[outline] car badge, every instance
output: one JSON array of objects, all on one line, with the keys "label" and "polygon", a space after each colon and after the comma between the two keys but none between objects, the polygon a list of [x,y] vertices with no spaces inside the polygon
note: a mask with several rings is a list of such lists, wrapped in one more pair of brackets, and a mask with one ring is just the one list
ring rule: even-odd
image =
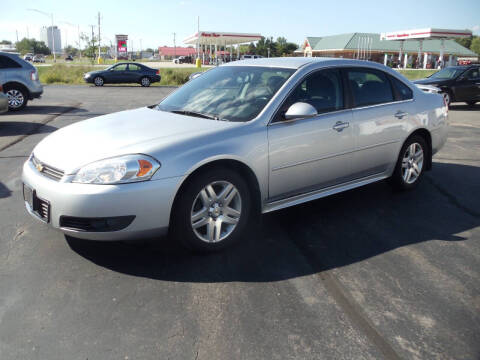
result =
[{"label": "car badge", "polygon": [[42,172],[44,168],[42,164],[38,163],[35,165],[37,170],[40,172]]}]

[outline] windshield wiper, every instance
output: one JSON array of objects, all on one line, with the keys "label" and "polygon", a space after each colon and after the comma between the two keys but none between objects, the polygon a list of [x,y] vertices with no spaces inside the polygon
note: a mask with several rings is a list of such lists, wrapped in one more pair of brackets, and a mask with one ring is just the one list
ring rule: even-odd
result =
[{"label": "windshield wiper", "polygon": [[171,112],[173,113],[185,115],[189,116],[193,116],[203,118],[215,120],[221,120],[216,116],[215,116],[198,112],[185,110],[172,110]]}]

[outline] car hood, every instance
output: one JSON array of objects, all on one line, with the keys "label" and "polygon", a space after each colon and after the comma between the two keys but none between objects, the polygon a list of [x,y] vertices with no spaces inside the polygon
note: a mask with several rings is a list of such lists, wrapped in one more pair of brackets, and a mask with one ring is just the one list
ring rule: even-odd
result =
[{"label": "car hood", "polygon": [[423,78],[425,79],[421,79],[413,81],[416,84],[431,85],[435,85],[442,84],[446,82],[445,80],[434,79],[428,78]]},{"label": "car hood", "polygon": [[35,157],[42,162],[63,171],[67,174],[72,174],[81,167],[95,161],[121,155],[129,154],[142,153],[153,156],[155,152],[172,145],[214,132],[237,126],[242,123],[219,121],[170,113],[145,107],[106,115],[85,120],[65,127],[54,132],[39,143],[34,150]]}]

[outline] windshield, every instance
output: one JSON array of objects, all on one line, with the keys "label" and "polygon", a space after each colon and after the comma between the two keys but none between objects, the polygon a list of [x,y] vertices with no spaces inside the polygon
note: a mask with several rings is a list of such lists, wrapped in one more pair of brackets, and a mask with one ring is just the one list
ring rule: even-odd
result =
[{"label": "windshield", "polygon": [[190,81],[160,103],[156,108],[159,110],[219,120],[243,122],[254,119],[262,110],[269,101],[296,69],[290,69],[249,66],[225,66],[213,69]]},{"label": "windshield", "polygon": [[446,68],[440,71],[435,73],[430,76],[431,79],[445,79],[445,80],[449,79],[453,79],[455,78],[462,73],[465,69],[458,68],[454,68],[450,67],[452,68]]}]

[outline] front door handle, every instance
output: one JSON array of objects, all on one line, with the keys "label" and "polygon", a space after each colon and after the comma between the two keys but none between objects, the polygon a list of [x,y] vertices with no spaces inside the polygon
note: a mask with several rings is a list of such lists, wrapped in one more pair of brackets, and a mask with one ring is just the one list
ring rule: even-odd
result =
[{"label": "front door handle", "polygon": [[405,115],[406,117],[407,113],[402,111],[397,111],[394,116],[399,119],[402,119]]},{"label": "front door handle", "polygon": [[344,129],[349,127],[349,123],[348,122],[344,122],[338,121],[338,123],[337,121],[333,127],[333,129],[337,131],[337,132],[341,132]]}]

